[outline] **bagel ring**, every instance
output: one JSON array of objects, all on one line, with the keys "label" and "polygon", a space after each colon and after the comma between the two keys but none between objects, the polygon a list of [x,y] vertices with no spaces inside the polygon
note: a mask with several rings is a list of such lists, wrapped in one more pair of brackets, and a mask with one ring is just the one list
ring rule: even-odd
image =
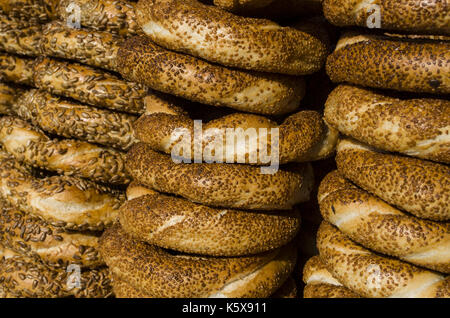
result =
[{"label": "bagel ring", "polygon": [[345,85],[340,85],[329,95],[325,107],[324,116],[327,123],[344,134],[365,143],[383,150],[398,152],[411,156],[450,164],[450,101],[442,99],[399,99],[377,93],[371,90]]},{"label": "bagel ring", "polygon": [[227,68],[201,60],[191,56],[181,54],[164,49],[151,42],[149,38],[143,37],[133,37],[123,42],[118,53],[117,66],[122,76],[128,80],[146,85],[156,90],[178,96],[193,101],[214,106],[225,106],[243,111],[269,115],[284,114],[297,109],[305,92],[305,83],[303,78],[283,75],[257,73]]},{"label": "bagel ring", "polygon": [[318,197],[321,213],[324,219],[334,225],[354,241],[377,252],[397,257],[404,261],[423,267],[438,271],[443,273],[450,274],[450,223],[434,222],[421,219],[406,214],[387,204],[380,199],[353,185],[342,177],[337,171],[333,171],[325,177],[319,188]]},{"label": "bagel ring", "polygon": [[27,57],[22,57],[10,54],[0,53],[0,80],[6,82],[12,82],[17,84],[21,84],[25,85],[34,86],[33,76],[34,70],[34,59]]},{"label": "bagel ring", "polygon": [[82,141],[68,139],[60,140],[54,139],[52,140],[40,130],[27,122],[15,117],[2,117],[0,120],[0,143],[6,151],[13,155],[18,161],[23,162],[32,166],[71,176],[87,178],[97,182],[108,184],[127,184],[130,180],[125,168],[125,153],[111,148],[102,147]]},{"label": "bagel ring", "polygon": [[450,221],[450,170],[448,166],[414,158],[393,155],[380,153],[364,145],[352,140],[346,139],[338,143],[336,160],[339,172],[345,177],[363,189],[377,196],[386,202],[418,217],[436,221]]},{"label": "bagel ring", "polygon": [[65,176],[54,176],[43,178],[37,178],[20,166],[17,161],[4,152],[0,152],[0,196],[7,202],[23,211],[41,219],[55,227],[61,227],[65,229],[82,231],[87,230],[97,231],[102,230],[117,218],[119,208],[125,199],[122,193],[94,183],[89,181]]},{"label": "bagel ring", "polygon": [[327,73],[333,82],[345,82],[369,87],[391,89],[400,91],[445,94],[450,94],[450,79],[446,70],[450,70],[450,41],[445,41],[418,39],[414,40],[396,37],[369,35],[356,35],[349,33],[341,37],[334,52],[327,58],[326,69]]},{"label": "bagel ring", "polygon": [[345,286],[360,295],[367,297],[416,298],[450,298],[450,277],[441,275],[435,272],[422,269],[398,260],[375,254],[364,248],[354,243],[336,228],[327,222],[322,222],[317,235],[317,245],[321,258],[332,275],[338,279]]},{"label": "bagel ring", "polygon": [[105,231],[100,239],[100,251],[113,277],[117,277],[150,297],[161,298],[185,298],[226,297],[239,298],[243,297],[262,298],[271,296],[286,280],[293,269],[296,259],[296,252],[292,245],[266,253],[248,257],[229,258],[202,257],[183,255],[173,255],[157,247],[133,240],[117,224]]},{"label": "bagel ring", "polygon": [[[13,106],[16,102],[18,98],[24,91],[23,89],[16,87],[11,86],[0,82],[0,116],[2,115],[6,115],[10,116],[14,114],[13,111]],[[1,69],[0,72],[1,74]]]},{"label": "bagel ring", "polygon": [[217,207],[266,210],[289,209],[297,203],[307,201],[313,184],[312,168],[310,164],[297,165],[294,170],[279,170],[273,174],[262,174],[259,168],[246,165],[232,164],[177,164],[173,162],[170,156],[155,152],[146,144],[140,143],[133,146],[127,155],[127,169],[134,180],[160,192],[176,194],[194,202]]},{"label": "bagel ring", "polygon": [[305,32],[289,27],[282,27],[275,23],[268,20],[240,17],[216,7],[204,4],[197,0],[139,0],[135,8],[137,20],[144,32],[153,41],[162,47],[198,57],[214,63],[222,64],[226,66],[255,71],[299,75],[310,74],[318,71],[322,66],[327,52],[324,44],[317,38]]}]

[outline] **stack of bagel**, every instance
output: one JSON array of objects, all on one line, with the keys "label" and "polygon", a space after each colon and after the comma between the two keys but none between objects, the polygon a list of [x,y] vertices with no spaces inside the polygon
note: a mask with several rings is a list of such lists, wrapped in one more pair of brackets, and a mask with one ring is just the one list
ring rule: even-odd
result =
[{"label": "stack of bagel", "polygon": [[[120,43],[140,30],[136,28],[133,3],[120,0],[76,1],[36,0],[0,1],[0,211],[0,295],[4,297],[108,297],[112,295],[111,281],[107,267],[99,252],[99,238],[103,231],[117,220],[119,208],[125,200],[125,190],[131,179],[125,168],[126,151],[136,142],[132,132],[132,125],[138,115],[144,113],[144,100],[148,90],[145,86],[124,80],[116,71],[115,61]],[[72,12],[80,12],[81,21],[73,21]]]},{"label": "stack of bagel", "polygon": [[[386,1],[376,2],[381,15],[381,30],[369,33],[345,33],[328,59],[326,66],[330,78],[339,85],[329,96],[325,106],[325,119],[328,124],[341,132],[344,137],[338,142],[336,159],[337,169],[326,176],[319,187],[318,199],[323,220],[317,235],[317,247],[320,253],[308,261],[304,269],[305,297],[450,297],[450,102],[448,98],[450,91],[450,53],[448,9],[445,2]],[[353,1],[324,0],[324,12],[329,21],[339,26],[366,26],[366,21],[373,12]]]},{"label": "stack of bagel", "polygon": [[[116,68],[125,79],[145,85],[154,90],[145,100],[145,112],[134,124],[134,133],[139,142],[127,152],[126,168],[133,180],[127,189],[127,200],[120,210],[118,223],[105,231],[100,240],[100,251],[112,275],[114,292],[117,297],[290,297],[296,294],[295,285],[290,275],[296,262],[296,246],[292,241],[300,228],[300,214],[295,205],[308,200],[313,184],[312,168],[308,162],[328,157],[334,152],[338,131],[328,127],[319,112],[298,109],[306,88],[303,76],[320,70],[325,60],[327,45],[308,23],[284,27],[265,19],[238,16],[219,7],[192,0],[139,0],[135,7],[136,20],[144,33],[124,40],[117,54]],[[265,130],[266,134],[253,137],[259,146],[267,139],[269,152],[278,145],[280,167],[272,170],[261,156],[264,151],[261,145],[254,149],[243,143],[235,145],[234,137],[221,138],[225,129],[245,129]],[[195,120],[205,120],[204,126],[197,128]],[[199,141],[193,137],[200,133],[207,137]]]}]

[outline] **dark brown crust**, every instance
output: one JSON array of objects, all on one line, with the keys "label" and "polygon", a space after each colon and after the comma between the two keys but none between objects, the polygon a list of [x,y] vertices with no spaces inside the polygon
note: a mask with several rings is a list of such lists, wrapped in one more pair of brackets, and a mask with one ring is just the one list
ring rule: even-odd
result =
[{"label": "dark brown crust", "polygon": [[[14,114],[13,111],[13,105],[16,103],[17,99],[24,91],[22,88],[14,87],[0,82],[0,115],[7,115],[9,116]],[[1,69],[0,72],[1,74]]]},{"label": "dark brown crust", "polygon": [[297,298],[298,293],[297,286],[294,279],[290,276],[286,281],[271,297],[272,298]]}]

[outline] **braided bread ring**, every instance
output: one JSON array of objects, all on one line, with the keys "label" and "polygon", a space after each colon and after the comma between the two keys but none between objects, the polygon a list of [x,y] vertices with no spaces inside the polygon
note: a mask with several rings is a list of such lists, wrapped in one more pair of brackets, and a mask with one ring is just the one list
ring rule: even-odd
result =
[{"label": "braided bread ring", "polygon": [[337,171],[333,171],[325,177],[319,188],[318,197],[321,213],[324,219],[337,227],[354,241],[372,250],[385,254],[397,257],[407,262],[423,267],[450,274],[450,223],[440,223],[419,219],[406,214],[390,206],[376,197],[354,186],[343,178]]},{"label": "braided bread ring", "polygon": [[115,62],[120,43],[122,38],[111,34],[107,32],[93,31],[78,29],[73,29],[64,25],[62,22],[54,21],[43,26],[42,37],[40,44],[40,49],[44,55],[74,60],[89,65],[109,70],[116,71]]},{"label": "braided bread ring", "polygon": [[317,245],[321,257],[330,273],[351,290],[365,297],[420,298],[450,298],[450,277],[443,276],[431,271],[422,269],[401,261],[377,255],[354,243],[336,228],[327,222],[323,222],[319,229],[317,237]]},{"label": "braided bread ring", "polygon": [[26,163],[33,166],[42,168],[62,174],[86,178],[102,183],[109,184],[126,184],[130,181],[125,169],[125,154],[115,149],[102,147],[82,141],[66,139],[64,140],[52,140],[39,129],[24,121],[18,118],[12,117],[4,117],[0,119],[0,142],[6,151],[12,154],[18,161]]},{"label": "braided bread ring", "polygon": [[347,82],[370,87],[392,89],[401,91],[446,94],[450,93],[450,77],[446,76],[450,67],[450,42],[446,41],[419,40],[415,41],[396,37],[346,34],[340,39],[334,52],[328,57],[326,65],[327,73],[333,82]]},{"label": "braided bread ring", "polygon": [[46,21],[55,17],[55,13],[54,10],[59,0],[0,0],[0,12],[11,17],[22,20],[29,21],[32,23],[41,23]]},{"label": "braided bread ring", "polygon": [[147,90],[143,85],[125,81],[114,75],[106,72],[77,63],[73,63],[46,58],[42,58],[37,60],[34,66],[34,85],[39,88],[50,92],[54,94],[67,97],[98,107],[102,107],[115,110],[132,113],[139,114],[144,112],[144,98],[147,94]]},{"label": "braided bread ring", "polygon": [[371,90],[345,85],[340,85],[330,94],[325,106],[325,119],[330,125],[346,135],[350,136],[375,147],[388,151],[395,151],[412,156],[446,163],[450,163],[450,101],[442,99],[411,99],[403,100],[376,93]]},{"label": "braided bread ring", "polygon": [[275,23],[268,20],[241,17],[215,7],[203,4],[196,0],[140,0],[136,6],[136,17],[145,34],[158,44],[166,48],[198,57],[209,61],[227,66],[249,70],[297,75],[310,74],[318,71],[322,67],[326,54],[326,49],[323,43],[317,38],[307,33],[288,27],[282,27]]},{"label": "braided bread ring", "polygon": [[336,161],[339,170],[343,176],[365,190],[379,197],[388,203],[421,218],[439,221],[450,220],[450,170],[448,166],[413,158],[379,153],[368,147],[355,141],[347,139],[338,143]]},{"label": "braided bread ring", "polygon": [[[0,116],[3,115],[13,115],[13,109],[12,111],[13,106],[16,102],[19,95],[23,94],[23,90],[20,88],[13,87],[6,84],[0,82]],[[1,69],[0,72],[1,74]]]},{"label": "braided bread ring", "polygon": [[235,256],[255,254],[274,249],[289,243],[296,235],[300,227],[300,213],[296,211],[269,213],[255,212],[236,210],[211,208],[179,198],[160,194],[151,190],[147,190],[147,194],[128,201],[121,207],[119,215],[120,224],[125,231],[134,238],[160,247],[187,253],[217,256]]},{"label": "braided bread ring", "polygon": [[34,59],[25,57],[21,57],[13,55],[8,54],[0,53],[0,80],[7,82],[13,82],[19,84],[23,84],[33,86],[33,75]]},{"label": "braided bread ring", "polygon": [[113,112],[71,102],[43,91],[33,89],[24,93],[18,100],[14,108],[15,113],[21,118],[30,122],[47,132],[68,138],[75,138],[86,141],[116,148],[127,151],[137,140],[133,137],[132,124],[136,119],[136,117],[122,113]]},{"label": "braided bread ring", "polygon": [[374,12],[371,5],[376,4],[382,18],[381,25],[383,29],[396,30],[433,34],[445,34],[450,35],[450,19],[448,14],[449,9],[447,1],[414,1],[406,0],[369,2],[361,0],[325,0],[323,3],[323,10],[326,18],[332,23],[338,26],[354,26],[367,27],[367,22],[369,18]]},{"label": "braided bread ring", "polygon": [[120,73],[128,80],[144,84],[156,90],[182,97],[186,99],[214,106],[225,106],[239,110],[270,115],[283,114],[293,111],[298,107],[305,91],[305,86],[303,78],[282,75],[257,73],[231,69],[214,64],[189,56],[166,50],[154,44],[146,36],[129,38],[123,43],[118,53],[117,64]]},{"label": "braided bread ring", "polygon": [[153,151],[148,145],[140,143],[133,146],[127,155],[127,168],[133,179],[157,191],[176,194],[195,202],[210,206],[246,209],[271,210],[276,209],[291,209],[293,205],[308,200],[313,181],[311,164],[298,165],[295,170],[279,170],[274,174],[262,174],[259,168],[246,165],[230,164],[175,164],[170,157]]},{"label": "braided bread ring", "polygon": [[296,253],[291,245],[276,250],[271,252],[248,257],[230,258],[200,257],[184,255],[172,255],[161,249],[132,239],[117,225],[105,230],[100,240],[100,251],[112,274],[150,297],[165,298],[178,298],[231,297],[235,298],[246,297],[258,298],[270,296],[284,283],[293,269],[296,259]]},{"label": "braided bread ring", "polygon": [[119,209],[125,198],[121,193],[85,180],[62,176],[55,176],[39,179],[34,177],[23,168],[19,167],[17,161],[9,158],[7,154],[1,152],[0,181],[0,196],[7,202],[25,212],[42,219],[53,226],[71,230],[102,230],[117,218]]}]

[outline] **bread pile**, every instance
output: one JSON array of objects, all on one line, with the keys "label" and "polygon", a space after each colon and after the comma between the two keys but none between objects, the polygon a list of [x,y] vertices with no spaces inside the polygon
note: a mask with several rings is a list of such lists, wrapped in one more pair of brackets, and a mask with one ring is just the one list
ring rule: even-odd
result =
[{"label": "bread pile", "polygon": [[[125,189],[131,178],[125,168],[126,151],[137,142],[132,133],[132,124],[144,110],[144,99],[148,91],[145,86],[124,80],[116,71],[114,62],[121,42],[138,31],[134,16],[133,4],[123,1],[88,1],[17,0],[0,2],[0,88],[1,93],[0,120],[0,238],[1,252],[0,275],[0,296],[5,297],[105,297],[112,295],[111,281],[106,265],[99,252],[99,238],[105,228],[113,224],[118,216],[118,210],[125,200]],[[81,29],[74,27],[69,6],[78,6],[81,12]]]},{"label": "bread pile", "polygon": [[[319,187],[318,199],[324,220],[317,235],[318,255],[309,260],[304,269],[304,297],[450,297],[450,167],[450,103],[447,96],[450,92],[450,55],[448,11],[443,1],[427,4],[409,1],[405,2],[380,2],[381,24],[387,33],[355,33],[343,35],[334,52],[327,59],[327,72],[332,80],[340,84],[329,96],[325,109],[325,121],[345,135],[337,145],[337,169],[326,176]],[[353,6],[355,2],[324,0],[324,13],[332,23],[341,26],[363,25],[370,14]]]}]

